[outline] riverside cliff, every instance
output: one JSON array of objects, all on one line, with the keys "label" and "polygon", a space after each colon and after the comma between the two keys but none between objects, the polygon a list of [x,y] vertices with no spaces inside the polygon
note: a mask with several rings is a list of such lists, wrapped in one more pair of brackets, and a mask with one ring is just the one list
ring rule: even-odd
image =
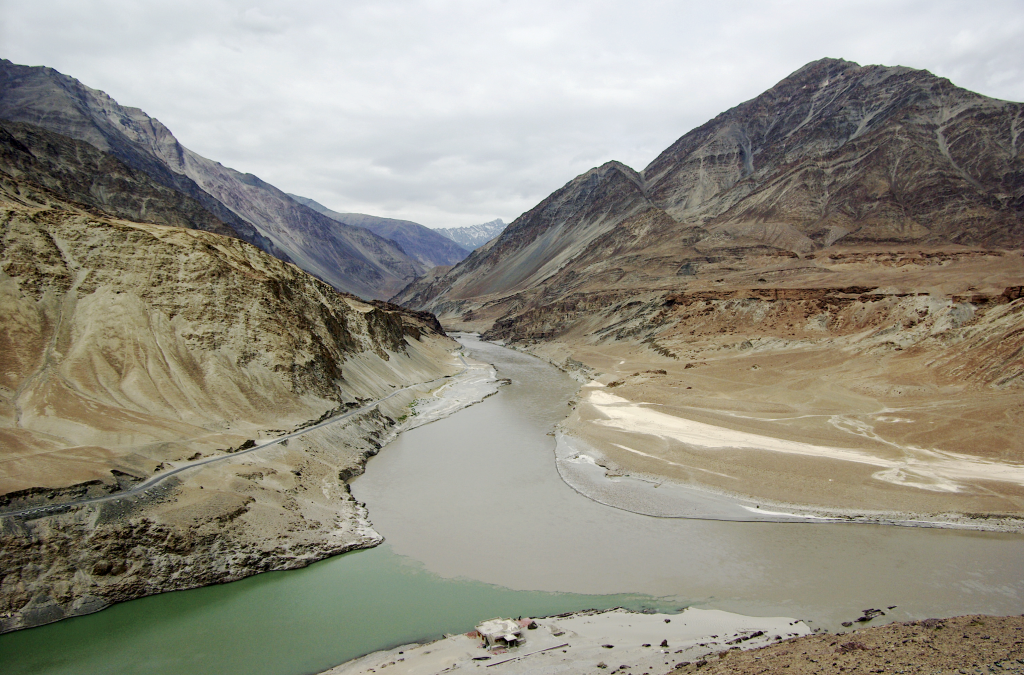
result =
[{"label": "riverside cliff", "polygon": [[[402,393],[373,408],[366,405],[408,387],[458,373],[462,366],[450,353],[455,347],[431,315],[349,296],[240,240],[202,231],[121,220],[6,172],[0,186],[0,418],[0,632],[96,611],[112,603],[153,593],[233,580],[263,571],[298,567],[334,554],[380,542],[346,485],[390,436],[397,417],[417,392]],[[77,507],[61,506],[81,499],[121,492],[151,477],[202,459],[232,459],[183,472],[134,497]],[[360,412],[254,454],[232,457],[238,451],[342,413]]]}]

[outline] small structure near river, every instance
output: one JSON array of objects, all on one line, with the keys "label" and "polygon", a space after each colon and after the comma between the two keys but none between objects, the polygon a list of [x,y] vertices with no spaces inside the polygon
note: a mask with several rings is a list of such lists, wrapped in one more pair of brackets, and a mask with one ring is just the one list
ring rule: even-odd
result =
[{"label": "small structure near river", "polygon": [[476,628],[487,648],[497,648],[514,647],[522,645],[525,641],[520,623],[513,619],[495,618],[479,624]]}]

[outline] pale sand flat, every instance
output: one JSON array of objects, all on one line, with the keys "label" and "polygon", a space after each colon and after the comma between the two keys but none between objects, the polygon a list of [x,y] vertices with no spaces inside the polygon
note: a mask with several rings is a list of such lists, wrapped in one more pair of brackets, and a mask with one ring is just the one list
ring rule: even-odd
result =
[{"label": "pale sand flat", "polygon": [[748,649],[811,633],[811,629],[803,622],[781,617],[750,617],[722,611],[689,608],[679,614],[643,614],[621,609],[537,619],[538,629],[524,631],[525,645],[500,653],[484,649],[479,638],[459,635],[423,645],[407,645],[371,654],[335,667],[322,675],[347,675],[389,673],[424,675],[445,672],[475,672],[499,675],[536,673],[573,675],[604,670],[610,672],[624,665],[641,672],[666,673],[677,664],[696,661],[706,655],[735,647]]},{"label": "pale sand flat", "polygon": [[605,419],[594,420],[594,424],[635,434],[652,435],[707,449],[740,448],[800,455],[871,465],[883,469],[873,474],[876,479],[928,490],[956,492],[962,489],[959,480],[983,480],[1008,482],[1024,486],[1024,466],[1014,463],[1000,462],[967,455],[911,446],[896,447],[903,456],[898,459],[887,458],[861,450],[826,446],[775,438],[695,421],[653,409],[642,403],[635,403],[601,389],[584,389],[584,401],[595,408]]}]

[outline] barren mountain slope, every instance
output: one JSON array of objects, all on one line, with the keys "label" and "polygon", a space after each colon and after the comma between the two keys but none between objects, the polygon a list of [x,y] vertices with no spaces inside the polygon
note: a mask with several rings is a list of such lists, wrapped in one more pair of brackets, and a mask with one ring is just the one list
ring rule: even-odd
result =
[{"label": "barren mountain slope", "polygon": [[[440,283],[414,284],[396,297],[397,301],[448,312],[541,286],[559,291],[566,275],[589,276],[585,252],[614,266],[623,248],[595,248],[594,240],[616,228],[631,229],[625,221],[647,207],[661,209],[680,225],[660,228],[659,239],[645,238],[653,261],[676,258],[683,277],[704,264],[772,251],[802,254],[829,246],[911,244],[932,247],[953,244],[1012,250],[1024,244],[1024,145],[1019,138],[1024,118],[1023,104],[993,100],[959,88],[929,73],[900,67],[861,66],[841,60],[826,59],[807,65],[764,94],[729,111],[682,137],[639,175],[614,161],[580,176],[511,224],[496,242],[455,267]],[[614,187],[607,181],[616,176],[624,178]],[[641,258],[631,249],[630,260],[637,264]]]},{"label": "barren mountain slope", "polygon": [[185,194],[159,184],[143,172],[133,169],[111,155],[100,151],[91,145],[29,124],[0,120],[0,172],[24,182],[40,186],[67,200],[95,209],[100,213],[135,221],[202,230],[245,240],[237,231],[214,216],[198,202]]},{"label": "barren mountain slope", "polygon": [[28,123],[87,143],[115,157],[134,169],[146,173],[157,183],[195,199],[213,215],[239,233],[243,239],[275,255],[287,258],[251,224],[212,197],[187,176],[177,173],[136,145],[135,141],[141,136],[141,129],[133,131],[134,117],[139,116],[142,122],[154,122],[137,109],[121,107],[103,93],[86,87],[74,79],[47,68],[31,68],[14,64],[0,58],[0,119]]},{"label": "barren mountain slope", "polygon": [[273,254],[285,257],[341,290],[372,298],[387,298],[427,268],[423,264],[408,257],[397,245],[366,230],[343,225],[298,203],[279,190],[252,175],[240,173],[184,148],[164,125],[138,109],[122,106],[105,94],[49,68],[20,66],[0,59],[0,118],[33,124],[87,142],[153,177],[158,182],[195,198],[215,216],[239,231],[254,227],[253,236],[246,238]]},{"label": "barren mountain slope", "polygon": [[925,71],[901,67],[867,66],[828,58],[805,66],[759,97],[726,112],[678,140],[642,172],[649,198],[679,221],[702,223],[728,234],[746,233],[768,243],[799,252],[836,243],[898,242],[953,243],[1013,248],[1024,241],[1024,147],[1019,138],[1024,122],[1024,105],[991,99],[960,88]]},{"label": "barren mountain slope", "polygon": [[339,213],[325,207],[314,200],[289,193],[296,201],[332,219],[345,224],[366,229],[380,236],[397,243],[405,253],[429,268],[452,265],[462,260],[468,255],[469,251],[448,238],[429,228],[414,222],[356,213]]},{"label": "barren mountain slope", "polygon": [[[1023,105],[982,98],[922,71],[823,60],[801,69],[772,89],[683,137],[639,175],[613,162],[579,176],[510,226],[499,238],[451,269],[417,281],[394,300],[434,311],[444,323],[508,341],[613,389],[586,388],[564,433],[609,469],[671,479],[782,505],[795,504],[839,512],[1024,514],[1024,445],[1012,422],[1024,409],[1024,300],[1019,298],[1024,279],[1024,156],[1018,136]],[[646,403],[669,416],[652,422]],[[696,442],[690,427],[712,435]]]},{"label": "barren mountain slope", "polygon": [[499,235],[507,226],[501,218],[489,222],[476,225],[454,228],[437,228],[437,232],[450,239],[469,251],[477,249]]},{"label": "barren mountain slope", "polygon": [[557,271],[572,261],[587,244],[606,233],[627,217],[652,207],[643,193],[637,173],[618,162],[610,162],[578,177],[553,194],[509,226],[500,237],[478,249],[444,276],[427,284],[417,280],[393,299],[408,306],[430,306],[446,313],[450,312],[446,304],[443,309],[441,303],[454,303],[460,307],[466,301],[477,302],[487,296],[501,296],[538,287]]},{"label": "barren mountain slope", "polygon": [[[331,287],[239,240],[198,231],[104,218],[80,209],[41,188],[6,178],[0,205],[0,457],[0,511],[9,512],[119,491],[150,476],[201,458],[217,458],[415,384],[451,375],[462,367],[449,352],[456,344],[445,336],[432,316],[336,293]],[[225,581],[267,570],[294,567],[346,550],[379,542],[345,483],[379,447],[395,421],[391,419],[416,393],[392,398],[393,406],[369,410],[251,456],[181,473],[141,496],[79,508],[0,517],[0,632],[96,610],[116,601],[161,591]]]}]

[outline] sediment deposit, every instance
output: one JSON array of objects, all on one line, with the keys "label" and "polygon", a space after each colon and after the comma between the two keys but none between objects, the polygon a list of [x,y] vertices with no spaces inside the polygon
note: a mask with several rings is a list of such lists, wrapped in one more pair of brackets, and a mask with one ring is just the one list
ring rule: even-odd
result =
[{"label": "sediment deposit", "polygon": [[747,617],[714,610],[688,609],[677,615],[631,613],[623,610],[592,612],[521,621],[535,628],[523,631],[527,642],[513,649],[486,650],[475,631],[422,645],[406,645],[360,658],[327,671],[324,675],[350,675],[383,671],[412,674],[459,670],[507,673],[591,673],[706,674],[802,673],[829,674],[848,672],[959,673],[1003,672],[1014,673],[1024,671],[1024,618],[977,615],[896,623],[842,633],[813,633],[803,622],[777,618]]}]

